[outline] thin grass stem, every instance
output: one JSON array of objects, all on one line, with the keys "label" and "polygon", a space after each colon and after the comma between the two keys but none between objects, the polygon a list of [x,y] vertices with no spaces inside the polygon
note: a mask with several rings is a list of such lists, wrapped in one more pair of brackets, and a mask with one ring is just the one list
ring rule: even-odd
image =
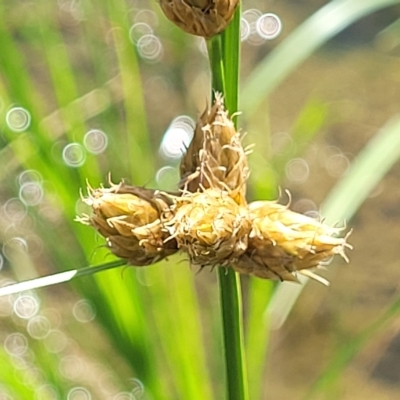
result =
[{"label": "thin grass stem", "polygon": [[[220,268],[218,272],[223,331],[224,351],[226,371],[227,399],[232,400],[243,400],[248,399],[248,393],[244,351],[241,290],[239,276],[231,268],[226,269]],[[207,43],[212,77],[212,86],[213,94],[217,91],[223,93],[227,107],[231,113],[237,111],[238,101],[238,81],[240,32],[239,28],[240,16],[240,10],[237,10],[234,20],[224,33],[215,37]]]}]

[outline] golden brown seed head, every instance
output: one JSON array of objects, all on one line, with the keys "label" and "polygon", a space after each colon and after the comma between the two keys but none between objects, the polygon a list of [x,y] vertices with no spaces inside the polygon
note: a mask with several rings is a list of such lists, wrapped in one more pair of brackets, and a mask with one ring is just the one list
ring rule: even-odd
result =
[{"label": "golden brown seed head", "polygon": [[180,169],[181,177],[180,188],[194,193],[199,190],[210,188],[226,191],[238,204],[245,205],[245,199],[246,183],[249,173],[246,154],[241,142],[240,134],[236,132],[234,125],[225,110],[222,95],[216,93],[215,101],[211,109],[206,108],[196,125],[193,139],[182,159]]},{"label": "golden brown seed head", "polygon": [[259,201],[248,204],[248,209],[252,223],[252,229],[249,236],[248,249],[238,262],[233,264],[233,268],[239,272],[257,276],[263,278],[297,281],[294,272],[319,266],[320,263],[338,253],[347,260],[344,251],[346,247],[352,248],[346,242],[346,238],[339,238],[332,236],[340,233],[341,229],[331,227],[307,216],[290,211],[287,207],[270,201]]},{"label": "golden brown seed head", "polygon": [[163,221],[172,217],[169,206],[170,200],[158,192],[153,190],[131,186],[121,183],[110,188],[88,189],[89,196],[83,200],[93,208],[93,215],[79,218],[80,222],[91,225],[103,236],[107,239],[107,245],[116,256],[128,259],[131,264],[139,266],[152,264],[178,251],[176,242],[172,240],[167,243],[163,243],[169,234],[163,229]]},{"label": "golden brown seed head", "polygon": [[191,34],[208,38],[222,32],[233,18],[235,10],[239,3],[239,0],[160,0],[161,7],[164,13],[170,21],[174,23],[184,31]]},{"label": "golden brown seed head", "polygon": [[175,217],[167,224],[171,237],[175,238],[180,248],[188,252],[192,265],[207,266],[226,265],[231,261],[237,259],[247,249],[247,240],[251,225],[245,208],[237,204],[227,193],[212,189],[209,189],[203,192],[189,193],[179,198],[175,198]]}]

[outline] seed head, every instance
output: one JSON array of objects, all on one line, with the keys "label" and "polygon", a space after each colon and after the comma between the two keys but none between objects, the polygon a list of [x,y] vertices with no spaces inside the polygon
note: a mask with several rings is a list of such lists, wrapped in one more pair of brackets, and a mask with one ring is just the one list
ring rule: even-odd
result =
[{"label": "seed head", "polygon": [[128,259],[132,265],[140,266],[152,264],[176,252],[177,246],[175,239],[164,243],[169,234],[163,230],[163,221],[172,217],[169,205],[169,198],[154,190],[131,186],[121,183],[117,185],[111,185],[109,189],[104,188],[94,189],[88,188],[89,196],[83,200],[93,208],[93,215],[77,218],[81,223],[91,225],[103,236],[107,239],[107,245],[116,256]]},{"label": "seed head", "polygon": [[164,13],[170,21],[174,23],[184,31],[190,34],[209,38],[223,31],[232,19],[235,11],[239,3],[239,0],[160,0],[161,7]]},{"label": "seed head", "polygon": [[[83,200],[93,208],[93,215],[77,218],[81,222],[93,226],[105,238],[112,252],[119,257],[128,259],[131,264],[139,266],[152,264],[180,250],[188,254],[191,264],[197,266],[230,266],[237,272],[266,279],[297,281],[296,274],[306,275],[324,283],[328,282],[310,271],[337,253],[347,261],[344,249],[352,247],[346,242],[348,234],[340,239],[341,229],[332,227],[304,215],[293,212],[288,207],[272,201],[259,201],[247,204],[245,198],[248,175],[247,151],[243,148],[240,135],[224,107],[222,94],[216,93],[213,106],[205,110],[197,123],[192,141],[181,161],[180,196],[123,184],[113,185],[108,189],[88,189],[89,195]],[[203,0],[192,0],[190,4],[181,0],[162,0],[161,4],[170,7],[184,7],[196,9],[208,4],[212,7],[230,2]]]},{"label": "seed head", "polygon": [[249,174],[247,155],[242,145],[240,134],[236,131],[233,123],[225,110],[222,95],[217,92],[212,109],[206,108],[196,125],[193,139],[182,159],[180,168],[181,178],[180,187],[190,192],[211,188],[227,192],[238,204],[245,205],[246,182]]},{"label": "seed head", "polygon": [[[289,210],[287,206],[268,201],[257,201],[248,205],[248,209],[252,223],[252,228],[249,236],[248,249],[240,258],[238,262],[233,264],[233,268],[239,272],[253,275],[263,278],[297,281],[295,272],[317,267],[325,260],[336,254],[340,254],[347,261],[344,250],[351,247],[346,241],[347,236],[343,238],[334,237],[343,229],[331,227],[307,216]],[[318,279],[318,277],[309,272],[302,273]]]}]

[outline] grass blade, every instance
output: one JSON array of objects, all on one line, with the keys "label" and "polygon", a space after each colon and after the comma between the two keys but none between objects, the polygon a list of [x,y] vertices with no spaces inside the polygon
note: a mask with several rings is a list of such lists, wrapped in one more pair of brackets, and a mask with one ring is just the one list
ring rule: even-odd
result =
[{"label": "grass blade", "polygon": [[[367,144],[353,162],[349,170],[333,189],[328,197],[323,204],[321,213],[327,221],[333,223],[339,220],[349,220],[368,196],[369,194],[400,157],[400,116],[398,116],[386,124]],[[273,328],[277,329],[283,324],[290,312],[308,280],[306,277],[299,277],[303,285],[295,285],[288,283],[281,284],[275,293],[267,311],[271,316],[271,323]]]},{"label": "grass blade", "polygon": [[144,272],[152,285],[148,287],[150,304],[148,311],[154,316],[154,323],[160,345],[160,351],[166,354],[166,366],[169,370],[173,379],[174,394],[170,397],[197,400],[218,398],[213,393],[210,377],[215,370],[208,370],[205,357],[205,348],[203,340],[203,329],[200,318],[200,311],[194,283],[196,279],[192,270],[179,262],[182,258],[173,257],[169,262],[162,262]]},{"label": "grass blade", "polygon": [[265,58],[254,70],[246,82],[241,93],[241,109],[248,119],[254,114],[261,103],[281,82],[317,49],[338,33],[359,19],[383,8],[398,4],[400,0],[334,0],[325,5],[301,25]]},{"label": "grass blade", "polygon": [[82,268],[58,273],[17,283],[0,288],[0,297],[8,295],[53,285],[70,281],[75,278],[86,275],[90,275],[110,269],[126,265],[127,261],[125,260],[119,260],[95,266],[89,266]]},{"label": "grass blade", "polygon": [[361,333],[349,341],[336,351],[336,356],[330,361],[328,365],[322,373],[316,383],[312,387],[304,399],[308,399],[320,392],[325,391],[339,378],[343,370],[348,364],[359,352],[366,344],[371,339],[385,328],[393,319],[399,315],[400,311],[400,298],[398,298],[386,311],[385,313]]},{"label": "grass blade", "polygon": [[265,355],[267,351],[269,342],[269,321],[263,318],[263,314],[273,294],[275,283],[269,280],[264,280],[253,277],[250,282],[248,301],[248,314],[246,322],[246,335],[245,335],[247,363],[249,380],[249,399],[261,399],[262,395],[264,372],[264,367],[266,358]]}]

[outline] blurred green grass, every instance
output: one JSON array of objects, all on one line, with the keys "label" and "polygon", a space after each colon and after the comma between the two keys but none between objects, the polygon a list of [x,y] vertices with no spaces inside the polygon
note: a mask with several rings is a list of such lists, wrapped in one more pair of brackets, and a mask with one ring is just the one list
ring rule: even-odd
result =
[{"label": "blurred green grass", "polygon": [[[207,69],[207,61],[196,46],[198,42],[167,24],[156,4],[148,2],[107,1],[99,3],[61,0],[57,2],[43,1],[36,4],[20,2],[0,4],[0,58],[1,200],[3,207],[0,223],[0,239],[3,246],[3,276],[19,280],[112,260],[92,230],[73,221],[76,214],[84,211],[78,197],[87,181],[93,186],[106,182],[110,170],[114,181],[124,178],[135,184],[158,185],[154,174],[167,162],[157,155],[162,134],[173,117],[184,112],[196,116],[199,103],[203,108],[210,89],[199,80],[196,86],[192,79]],[[1,302],[4,321],[0,334],[6,352],[2,352],[1,390],[12,398],[66,398],[78,394],[91,398],[206,399],[223,398],[225,391],[221,328],[215,273],[197,274],[178,256],[145,269],[120,269],[81,279],[73,284],[39,291],[32,295],[40,304],[37,314],[29,318],[12,317],[8,301]],[[264,59],[253,65],[244,65],[246,70],[256,70],[245,81],[241,103],[249,129],[248,141],[257,143],[250,160],[252,167],[251,193],[257,198],[275,198],[279,184],[284,181],[285,167],[290,159],[301,156],[317,139],[317,135],[335,124],[329,104],[312,93],[301,103],[297,114],[290,117],[288,129],[296,150],[285,149],[273,155],[271,149],[273,127],[266,127],[270,111],[257,111],[253,104],[266,103],[271,97],[271,91],[292,72],[300,72],[300,63],[335,33],[337,28],[318,37],[313,29],[315,14],[296,31],[287,32],[272,54],[248,45],[242,58]],[[263,386],[270,342],[269,322],[264,314],[278,284],[244,278],[246,344],[251,398],[278,398]],[[129,39],[131,27],[141,18],[160,21],[153,26],[163,46],[163,59],[156,61],[145,59]],[[40,204],[26,207],[18,196],[21,188],[18,179],[25,170],[40,173],[44,196]],[[336,25],[344,28],[366,14],[399,1],[370,1],[366,2],[333,1],[326,8],[351,6],[352,14],[344,13]],[[87,152],[82,145],[85,134],[91,129],[105,130],[109,141],[108,150],[98,155]],[[18,106],[27,110],[31,118],[30,126],[19,134],[6,123],[7,111]],[[96,308],[96,322],[78,323],[72,310],[82,296]],[[62,160],[62,150],[69,144],[77,144],[86,161],[76,169]],[[51,324],[47,336],[32,335],[29,326],[41,316]],[[312,389],[324,393],[330,390],[326,382],[333,373],[328,369]],[[5,206],[13,198],[24,216],[5,215]],[[71,373],[65,366],[72,355],[81,373]],[[333,371],[339,378],[351,360],[344,357],[339,369]],[[28,242],[28,252],[15,245],[18,237]],[[381,172],[378,182],[397,159],[395,155]],[[372,160],[378,165],[385,154],[377,150]],[[362,198],[368,197],[371,181],[366,179]],[[339,208],[354,200],[347,196],[335,205]],[[296,42],[296,57],[288,57],[288,52]],[[30,301],[15,295],[12,300],[18,304]],[[395,319],[399,311],[394,307],[388,318]],[[238,63],[232,61],[231,75],[235,75]],[[300,46],[304,35],[310,39],[307,46]],[[357,343],[351,355],[361,350]],[[343,194],[355,183],[348,182]],[[35,243],[40,250],[34,255]]]}]

